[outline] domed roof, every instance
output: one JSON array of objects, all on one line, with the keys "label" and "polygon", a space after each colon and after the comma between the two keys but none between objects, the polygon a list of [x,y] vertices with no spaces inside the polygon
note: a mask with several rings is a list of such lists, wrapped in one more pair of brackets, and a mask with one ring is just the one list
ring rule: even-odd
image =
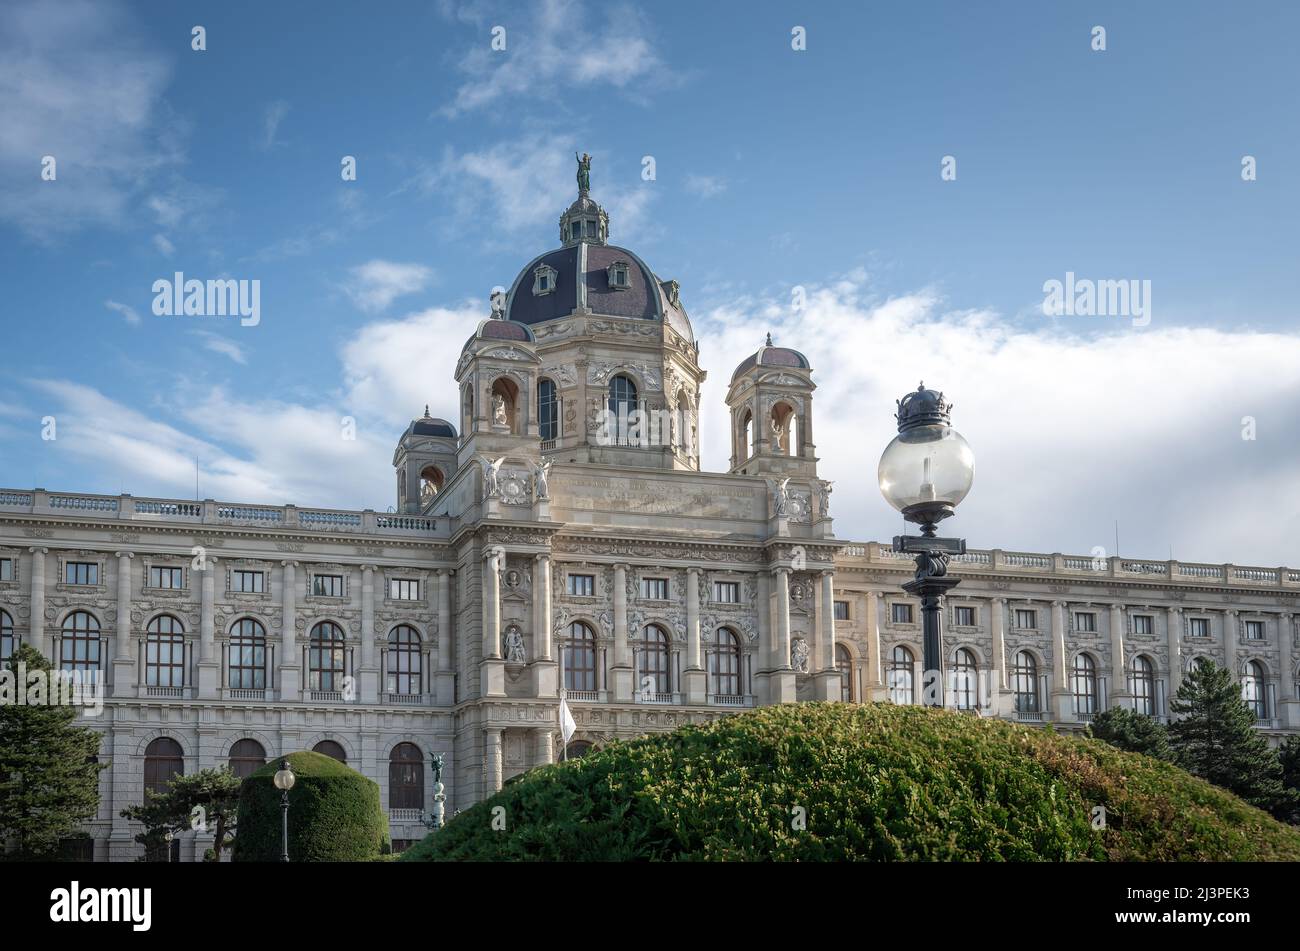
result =
[{"label": "domed roof", "polygon": [[462,350],[468,349],[475,340],[496,340],[535,343],[535,337],[531,329],[522,323],[494,317],[480,321],[476,331],[467,340]]},{"label": "domed roof", "polygon": [[758,366],[786,367],[800,369],[811,369],[810,361],[800,352],[789,348],[772,346],[771,334],[768,334],[764,345],[754,354],[742,361],[733,374],[732,382],[744,373]]},{"label": "domed roof", "polygon": [[429,408],[426,404],[424,416],[412,421],[405,434],[408,435],[455,438],[456,434],[454,426],[444,419],[431,417],[429,413]]},{"label": "domed roof", "polygon": [[602,207],[589,197],[581,163],[579,196],[560,218],[560,237],[563,246],[536,257],[523,268],[510,287],[505,305],[505,317],[512,323],[533,325],[566,317],[576,312],[621,318],[664,321],[686,340],[694,341],[692,327],[680,300],[676,281],[661,281],[641,258],[628,249],[607,244],[608,216]]}]

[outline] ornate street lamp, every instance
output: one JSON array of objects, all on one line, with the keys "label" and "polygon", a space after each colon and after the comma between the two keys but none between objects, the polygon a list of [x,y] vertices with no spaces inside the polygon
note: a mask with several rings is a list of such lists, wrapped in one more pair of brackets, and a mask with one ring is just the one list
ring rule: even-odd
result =
[{"label": "ornate street lamp", "polygon": [[943,706],[943,657],[940,600],[960,580],[946,576],[950,555],[966,553],[965,539],[936,537],[936,525],[954,514],[954,508],[967,496],[973,480],[974,456],[966,440],[950,426],[951,405],[939,393],[921,386],[897,402],[898,434],[883,452],[877,473],[882,496],[909,521],[921,526],[921,536],[894,536],[893,550],[915,554],[917,570],[914,579],[902,586],[907,593],[920,598],[922,605],[924,648],[922,684],[926,706]]},{"label": "ornate street lamp", "polygon": [[282,759],[279,770],[274,774],[274,785],[282,791],[281,803],[282,819],[282,851],[281,862],[289,862],[288,843],[288,827],[289,791],[294,785],[296,778],[287,759]]}]

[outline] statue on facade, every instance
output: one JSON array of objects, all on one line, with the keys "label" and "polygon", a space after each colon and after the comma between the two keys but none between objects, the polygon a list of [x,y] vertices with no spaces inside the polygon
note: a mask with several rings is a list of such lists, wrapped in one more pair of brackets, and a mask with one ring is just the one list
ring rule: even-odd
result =
[{"label": "statue on facade", "polygon": [[505,320],[505,308],[506,296],[504,291],[499,288],[492,290],[490,297],[491,311],[491,319]]},{"label": "statue on facade", "polygon": [[504,396],[499,393],[493,393],[493,418],[494,424],[501,426],[508,425],[506,402]]},{"label": "statue on facade", "polygon": [[495,460],[487,462],[485,468],[485,498],[496,497],[499,493],[499,484],[498,475],[501,467],[504,462],[506,457],[500,457]]},{"label": "statue on facade", "polygon": [[829,506],[833,483],[827,480],[819,480],[820,489],[820,493],[818,501],[818,516],[823,519],[829,518]]},{"label": "statue on facade", "polygon": [[782,438],[783,440],[783,429],[781,421],[774,416],[771,420],[771,429],[773,446],[774,450],[779,451],[783,449]]},{"label": "statue on facade", "polygon": [[536,479],[536,496],[537,500],[549,500],[549,488],[548,481],[549,473],[553,464],[552,460],[546,459],[541,462],[541,464],[535,467]]},{"label": "statue on facade", "polygon": [[420,492],[422,504],[427,504],[433,500],[437,494],[438,489],[435,483],[431,480],[423,478]]},{"label": "statue on facade", "polygon": [[439,753],[432,756],[431,761],[433,776],[433,780],[435,784],[441,782],[441,776],[444,765],[444,759],[442,754]]},{"label": "statue on facade", "polygon": [[777,517],[787,517],[788,513],[789,497],[788,486],[790,478],[785,478],[775,485],[774,492],[774,503],[775,513]]},{"label": "statue on facade", "polygon": [[518,626],[511,624],[503,634],[503,652],[508,663],[526,663],[524,640],[522,633]]},{"label": "statue on facade", "polygon": [[591,158],[589,154],[583,153],[580,157],[575,151],[575,158],[578,162],[577,179],[580,195],[587,195],[590,188],[590,176]]},{"label": "statue on facade", "polygon": [[791,661],[793,669],[802,673],[809,673],[809,660],[810,652],[809,647],[805,639],[801,638],[796,638],[792,641],[791,652]]}]

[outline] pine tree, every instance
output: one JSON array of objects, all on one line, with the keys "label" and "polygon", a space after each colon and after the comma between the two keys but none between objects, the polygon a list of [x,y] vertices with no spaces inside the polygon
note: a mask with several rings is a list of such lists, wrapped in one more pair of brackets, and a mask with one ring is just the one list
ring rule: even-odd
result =
[{"label": "pine tree", "polygon": [[[11,837],[17,848],[5,857],[20,860],[57,858],[61,840],[75,836],[82,822],[93,817],[99,808],[98,773],[107,766],[95,760],[100,744],[100,734],[91,728],[74,726],[78,711],[73,705],[23,705],[8,701],[0,705],[0,840]],[[24,665],[28,677],[37,672],[47,674],[52,668],[44,656],[27,644],[13,652],[8,664],[14,689],[26,689],[26,684],[17,683],[19,665]]]},{"label": "pine tree", "polygon": [[219,862],[222,849],[232,844],[241,780],[224,766],[205,769],[193,774],[173,777],[168,783],[167,791],[161,794],[150,791],[145,804],[128,807],[121,811],[122,817],[143,823],[144,829],[134,839],[146,847],[145,859],[167,849],[167,833],[174,834],[196,828],[211,829],[215,837],[211,860]]},{"label": "pine tree", "polygon": [[1163,760],[1172,761],[1173,757],[1167,729],[1151,717],[1124,707],[1112,707],[1095,717],[1089,728],[1090,735],[1118,748],[1151,756]]},{"label": "pine tree", "polygon": [[1300,736],[1292,735],[1282,742],[1277,750],[1282,769],[1282,784],[1287,795],[1290,800],[1291,814],[1286,820],[1293,824],[1300,825]]},{"label": "pine tree", "polygon": [[1234,793],[1253,805],[1271,812],[1288,812],[1281,782],[1282,768],[1277,754],[1254,728],[1256,718],[1227,669],[1210,661],[1202,661],[1193,666],[1170,704],[1171,712],[1177,716],[1168,728],[1176,763],[1199,777]]}]

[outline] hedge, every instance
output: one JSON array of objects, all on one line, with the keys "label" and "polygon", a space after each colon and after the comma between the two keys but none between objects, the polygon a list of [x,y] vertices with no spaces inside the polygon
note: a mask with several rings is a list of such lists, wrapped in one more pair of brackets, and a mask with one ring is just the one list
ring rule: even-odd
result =
[{"label": "hedge", "polygon": [[[577,760],[537,768],[495,795],[471,807],[402,855],[401,861],[462,860],[760,860],[1207,861],[1300,860],[1300,832],[1168,763],[1115,749],[1100,741],[1069,737],[1015,723],[948,711],[888,704],[805,703],[770,707],[719,719],[712,724],[617,743]],[[504,832],[493,828],[494,815],[505,821]]]},{"label": "hedge", "polygon": [[[294,752],[286,756],[297,779],[289,795],[289,857],[294,862],[331,861],[368,861],[391,849],[387,817],[381,806],[379,785],[330,757],[313,752]],[[233,861],[279,861],[281,854],[281,791],[274,786],[274,776],[283,758],[278,757],[246,778],[240,791],[237,831],[232,857]]]}]

